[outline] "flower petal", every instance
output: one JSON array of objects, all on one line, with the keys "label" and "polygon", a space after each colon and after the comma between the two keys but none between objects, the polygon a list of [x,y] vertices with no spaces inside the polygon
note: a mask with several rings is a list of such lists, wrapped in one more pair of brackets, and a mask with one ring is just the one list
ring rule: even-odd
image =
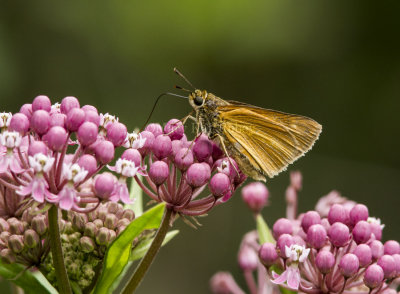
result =
[{"label": "flower petal", "polygon": [[35,178],[32,181],[32,198],[37,201],[41,203],[45,202],[44,201],[45,185],[45,184],[43,179],[39,179]]},{"label": "flower petal", "polygon": [[284,271],[280,276],[278,275],[274,272],[272,272],[274,279],[275,280],[271,280],[272,283],[277,284],[282,284],[287,280],[288,274],[288,269]]},{"label": "flower petal", "polygon": [[288,271],[287,282],[288,286],[293,289],[298,290],[300,283],[300,273],[298,268],[296,268],[289,266],[287,270]]}]

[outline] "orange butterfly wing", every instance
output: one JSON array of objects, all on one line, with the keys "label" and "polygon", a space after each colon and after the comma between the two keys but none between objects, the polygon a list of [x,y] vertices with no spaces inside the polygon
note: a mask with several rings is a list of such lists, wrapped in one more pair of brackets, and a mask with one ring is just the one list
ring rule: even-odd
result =
[{"label": "orange butterfly wing", "polygon": [[322,130],[322,126],[313,120],[304,116],[289,114],[277,111],[265,109],[241,103],[231,102],[230,100],[231,105],[219,106],[218,109],[220,120],[223,125],[223,129],[224,135],[239,152],[246,156],[252,166],[256,169],[269,177],[273,177],[286,168],[290,164],[310,150],[314,143],[318,138]]}]

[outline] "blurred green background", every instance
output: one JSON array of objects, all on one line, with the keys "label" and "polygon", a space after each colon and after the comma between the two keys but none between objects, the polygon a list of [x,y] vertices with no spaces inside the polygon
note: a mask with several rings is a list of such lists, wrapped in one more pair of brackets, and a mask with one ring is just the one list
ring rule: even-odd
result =
[{"label": "blurred green background", "polygon": [[[0,1],[0,110],[16,112],[23,103],[27,103],[40,94],[48,95],[54,103],[69,95],[77,96],[83,104],[93,104],[101,111],[117,115],[131,130],[143,124],[156,98],[160,93],[173,90],[173,84],[186,85],[171,70],[176,65],[198,88],[204,88],[223,98],[237,100],[267,108],[310,116],[323,125],[323,133],[312,151],[289,168],[303,171],[304,187],[300,197],[300,211],[312,209],[319,197],[336,188],[346,196],[369,206],[370,214],[381,218],[385,224],[384,239],[399,239],[400,175],[399,137],[400,83],[399,2],[347,1],[234,1],[230,0],[198,1],[155,1],[98,1],[94,2]],[[213,210],[207,218],[202,219],[203,226],[196,231],[177,221],[182,233],[162,251],[137,293],[208,293],[208,280],[217,270],[230,270],[242,286],[243,280],[236,262],[238,246],[242,235],[254,227],[253,219],[237,193],[228,203]],[[264,210],[264,215],[270,224],[284,214],[284,192],[289,181],[287,172],[267,182],[271,197],[271,207]],[[184,99],[167,97],[159,103],[152,121],[163,123],[174,117],[183,118],[191,109]]]}]

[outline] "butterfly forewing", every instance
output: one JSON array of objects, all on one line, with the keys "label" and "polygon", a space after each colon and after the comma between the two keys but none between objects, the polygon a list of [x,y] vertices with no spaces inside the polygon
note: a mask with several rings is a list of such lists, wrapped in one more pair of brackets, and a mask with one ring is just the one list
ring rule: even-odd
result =
[{"label": "butterfly forewing", "polygon": [[286,168],[288,165],[307,152],[318,138],[322,129],[321,125],[309,118],[303,116],[283,113],[278,111],[270,110],[239,103],[234,104],[219,106],[218,110],[220,121],[223,125],[224,137],[237,151],[246,156],[251,166],[259,172],[269,177],[273,177]]}]

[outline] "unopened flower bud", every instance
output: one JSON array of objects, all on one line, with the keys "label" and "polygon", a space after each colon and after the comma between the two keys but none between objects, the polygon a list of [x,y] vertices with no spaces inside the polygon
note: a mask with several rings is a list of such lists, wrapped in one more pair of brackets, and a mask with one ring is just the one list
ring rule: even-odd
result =
[{"label": "unopened flower bud", "polygon": [[129,225],[130,223],[131,222],[127,219],[125,218],[121,218],[123,219],[118,220],[117,225],[117,227],[121,227],[121,226],[125,227]]},{"label": "unopened flower bud", "polygon": [[50,112],[51,108],[51,103],[50,99],[46,96],[42,95],[35,97],[32,103],[32,111],[43,110]]},{"label": "unopened flower bud", "polygon": [[125,159],[134,162],[135,166],[137,167],[141,165],[141,162],[142,158],[140,152],[136,149],[135,149],[129,148],[131,149],[126,149],[121,156],[122,159]]},{"label": "unopened flower bud", "polygon": [[104,225],[106,227],[111,230],[112,230],[116,227],[118,219],[117,218],[114,214],[107,214],[105,218]]},{"label": "unopened flower bud", "polygon": [[291,245],[295,244],[295,242],[292,236],[288,234],[283,234],[279,236],[276,246],[277,246],[278,253],[281,257],[285,258],[287,257],[285,253],[285,247],[289,247],[289,249]]},{"label": "unopened flower bud", "polygon": [[326,243],[327,234],[325,229],[322,225],[318,224],[317,224],[310,226],[307,232],[307,241],[310,245],[312,247],[316,249],[319,249],[323,247]]},{"label": "unopened flower bud", "polygon": [[259,256],[260,260],[264,265],[268,267],[272,265],[277,261],[278,257],[278,256],[275,245],[272,243],[265,243],[260,247],[259,252]]},{"label": "unopened flower bud", "polygon": [[189,185],[193,187],[199,187],[203,185],[210,179],[211,173],[209,166],[201,163],[193,163],[188,169],[186,174],[186,178]]},{"label": "unopened flower bud", "polygon": [[87,122],[82,123],[79,127],[77,134],[78,141],[83,145],[81,146],[88,146],[95,142],[97,138],[98,132],[98,126],[91,122]]},{"label": "unopened flower bud", "polygon": [[244,271],[253,271],[257,269],[258,261],[258,257],[256,253],[252,247],[244,245],[239,251],[238,257],[238,261],[240,268]]},{"label": "unopened flower bud", "polygon": [[13,252],[18,254],[19,253],[23,251],[24,247],[24,239],[22,235],[11,235],[8,242],[8,245]]},{"label": "unopened flower bud", "polygon": [[89,154],[85,154],[81,156],[78,161],[78,165],[82,168],[87,171],[89,175],[93,174],[97,169],[97,162],[95,157]]},{"label": "unopened flower bud", "polygon": [[229,191],[231,184],[230,180],[228,176],[222,173],[216,173],[211,179],[209,183],[209,188],[212,194],[216,197],[221,197],[223,196]]},{"label": "unopened flower bud", "polygon": [[80,106],[79,102],[77,98],[70,96],[68,96],[64,98],[63,97],[60,107],[61,112],[65,114],[68,114],[69,111],[74,108],[80,108]]},{"label": "unopened flower bud", "polygon": [[0,232],[7,231],[9,230],[9,225],[7,221],[5,219],[1,218],[0,219]]},{"label": "unopened flower bud", "polygon": [[358,271],[359,267],[359,261],[356,255],[355,255],[351,253],[346,253],[341,259],[339,264],[339,268],[341,272],[344,277],[348,278],[352,276]]},{"label": "unopened flower bud", "polygon": [[396,265],[395,260],[392,256],[388,255],[384,255],[380,257],[377,263],[383,270],[385,279],[393,278],[396,272]]},{"label": "unopened flower bud", "polygon": [[36,215],[32,220],[31,225],[34,230],[41,236],[42,236],[47,232],[46,217],[47,216],[41,215]]},{"label": "unopened flower bud", "polygon": [[120,217],[122,218],[129,219],[127,220],[131,221],[135,218],[135,214],[133,210],[129,209],[125,209],[123,212],[122,216]]},{"label": "unopened flower bud", "polygon": [[27,116],[28,120],[30,120],[33,112],[32,109],[32,104],[23,104],[25,105],[21,105],[23,106],[21,107],[19,112]]},{"label": "unopened flower bud", "polygon": [[9,225],[9,230],[11,234],[14,234],[19,235],[23,234],[24,230],[24,226],[22,222],[15,218],[11,218],[7,220],[7,221]]},{"label": "unopened flower bud", "polygon": [[74,214],[72,220],[72,225],[75,230],[83,231],[86,223],[88,222],[88,219],[86,215],[85,214],[75,213]]},{"label": "unopened flower bud", "polygon": [[104,227],[103,227],[99,229],[97,233],[96,240],[97,244],[102,245],[107,245],[110,237],[110,233],[109,232],[110,230]]},{"label": "unopened flower bud", "polygon": [[99,126],[100,122],[100,117],[97,111],[87,110],[82,108],[85,112],[85,121],[88,122],[94,123],[97,126]]},{"label": "unopened flower bud", "polygon": [[298,191],[301,190],[302,186],[302,176],[301,172],[297,171],[294,171],[290,173],[290,185]]},{"label": "unopened flower bud", "polygon": [[141,137],[146,140],[145,141],[143,147],[139,148],[139,153],[140,151],[141,155],[145,155],[152,150],[153,145],[155,138],[154,134],[148,131],[144,131],[140,133]]},{"label": "unopened flower bud", "polygon": [[50,149],[54,151],[61,151],[67,142],[68,135],[64,128],[59,126],[55,126],[50,128],[46,135],[46,140]]},{"label": "unopened flower bud", "polygon": [[40,135],[41,135],[45,134],[48,130],[50,126],[50,122],[51,118],[50,119],[50,114],[44,110],[38,110],[33,113],[31,120],[31,126],[34,130],[34,131]]},{"label": "unopened flower bud", "polygon": [[100,163],[104,164],[108,164],[114,157],[115,151],[113,143],[112,143],[109,141],[104,140],[97,143],[96,141],[96,145],[95,150],[96,158],[98,159]]},{"label": "unopened flower bud", "polygon": [[315,262],[318,269],[321,273],[326,274],[330,272],[334,266],[335,262],[335,258],[331,252],[327,250],[322,250],[318,252]]},{"label": "unopened flower bud", "polygon": [[94,238],[96,234],[98,229],[96,225],[92,222],[89,222],[85,224],[84,231],[84,235],[90,237]]},{"label": "unopened flower bud", "polygon": [[82,236],[84,237],[81,237],[79,243],[83,252],[88,253],[92,252],[95,248],[95,243],[92,238],[86,236]]},{"label": "unopened flower bud", "polygon": [[24,244],[29,248],[33,248],[37,247],[40,241],[39,234],[38,236],[37,232],[31,229],[29,229],[25,231],[24,236]]},{"label": "unopened flower bud", "polygon": [[317,224],[321,224],[321,218],[319,214],[315,211],[307,211],[303,216],[301,221],[301,225],[305,233],[307,233],[308,230],[312,225]]},{"label": "unopened flower bud", "polygon": [[182,123],[180,120],[176,119],[172,119],[168,121],[164,128],[164,133],[168,135],[171,139],[172,140],[180,140],[183,136],[184,132],[184,128]]},{"label": "unopened flower bud", "polygon": [[93,225],[94,223],[95,225],[99,230],[102,226],[103,228],[103,221],[101,219],[97,219],[93,221]]},{"label": "unopened flower bud", "polygon": [[350,238],[350,234],[349,229],[347,226],[340,222],[336,222],[329,228],[328,235],[332,244],[337,247],[342,247],[346,245]]},{"label": "unopened flower bud", "polygon": [[368,218],[369,214],[368,209],[365,205],[361,204],[357,204],[351,209],[350,214],[350,221],[352,225],[356,225],[359,221],[366,221]]},{"label": "unopened flower bud", "polygon": [[289,234],[289,235],[293,233],[293,226],[289,219],[284,218],[280,218],[274,223],[272,232],[275,239],[276,239],[283,234]]},{"label": "unopened flower bud", "polygon": [[205,161],[211,156],[213,148],[212,147],[211,141],[207,139],[202,139],[204,140],[197,140],[194,145],[193,149],[193,153],[196,158],[199,162],[201,162]]},{"label": "unopened flower bud", "polygon": [[47,155],[48,151],[48,149],[45,143],[41,141],[32,141],[29,146],[28,151],[28,155],[33,156],[36,154],[41,153],[45,155]]},{"label": "unopened flower bud", "polygon": [[331,225],[335,223],[336,222],[344,223],[344,224],[348,222],[348,218],[349,218],[348,214],[344,206],[339,204],[334,204],[330,209],[328,214],[328,218],[329,222]]},{"label": "unopened flower bud", "polygon": [[108,199],[113,191],[114,191],[115,181],[116,183],[115,176],[110,173],[104,173],[97,175],[94,179],[94,191],[97,196],[102,199]]},{"label": "unopened flower bud", "polygon": [[167,164],[165,162],[161,161],[156,161],[151,164],[151,165],[148,173],[150,178],[156,185],[160,185],[163,184],[168,177],[169,175],[169,168]]},{"label": "unopened flower bud", "polygon": [[25,133],[29,130],[30,124],[29,120],[27,116],[21,113],[17,113],[13,115],[10,122],[10,126],[9,126],[12,131],[20,132],[21,133]]},{"label": "unopened flower bud", "polygon": [[392,255],[392,256],[395,262],[396,267],[395,268],[396,272],[395,273],[397,276],[400,275],[400,254],[396,254]]},{"label": "unopened flower bud", "polygon": [[386,241],[384,245],[384,254],[392,255],[396,254],[400,254],[400,246],[399,242],[398,242],[394,240],[388,240],[390,241]]},{"label": "unopened flower bud", "polygon": [[384,255],[384,246],[381,242],[377,240],[373,240],[373,241],[369,243],[370,249],[371,247],[372,258],[375,260],[379,259],[380,257]]},{"label": "unopened flower bud", "polygon": [[361,220],[363,221],[358,221],[353,229],[352,233],[354,241],[358,244],[362,243],[366,243],[370,238],[371,236],[371,232],[370,225],[368,222]]},{"label": "unopened flower bud", "polygon": [[366,286],[372,289],[375,288],[381,284],[384,278],[384,274],[383,270],[380,266],[376,264],[371,264],[366,270],[364,276],[364,282]]},{"label": "unopened flower bud", "polygon": [[51,118],[50,125],[51,127],[55,126],[59,126],[60,127],[65,128],[66,118],[67,116],[65,114],[61,113],[53,113],[55,114],[51,114]]},{"label": "unopened flower bud", "polygon": [[218,272],[211,278],[210,283],[211,292],[215,294],[224,294],[239,293],[243,293],[243,292],[236,283],[232,276],[229,272]]},{"label": "unopened flower bud", "polygon": [[66,124],[67,129],[72,132],[76,132],[79,128],[84,122],[85,120],[85,113],[82,109],[78,108],[73,108],[67,113]]},{"label": "unopened flower bud", "polygon": [[355,248],[353,252],[358,258],[360,263],[360,267],[364,267],[371,263],[372,259],[372,254],[371,249],[368,245],[364,244],[360,244]]},{"label": "unopened flower bud", "polygon": [[152,150],[155,156],[160,160],[164,158],[169,156],[172,152],[172,143],[170,137],[169,137],[165,135],[160,135],[155,138],[155,139],[153,143],[153,147]]},{"label": "unopened flower bud", "polygon": [[124,142],[127,135],[127,129],[125,125],[119,122],[115,122],[113,123],[109,123],[106,128],[107,128],[107,139],[111,141],[114,145],[116,147],[121,146]]},{"label": "unopened flower bud", "polygon": [[266,206],[268,199],[269,194],[268,190],[265,185],[260,182],[257,182],[249,184],[242,189],[242,196],[243,200],[247,205],[254,213],[258,213]]},{"label": "unopened flower bud", "polygon": [[151,132],[154,136],[155,137],[159,136],[159,135],[163,134],[163,130],[161,126],[162,125],[160,125],[156,123],[152,123],[148,125],[147,125],[145,129],[145,131]]},{"label": "unopened flower bud", "polygon": [[181,148],[176,154],[174,160],[175,163],[178,168],[182,171],[186,171],[189,167],[189,166],[193,164],[194,160],[193,152],[187,148]]},{"label": "unopened flower bud", "polygon": [[12,264],[16,262],[16,258],[14,254],[11,249],[10,249],[7,248],[0,251],[0,256],[3,262],[7,264]]}]

